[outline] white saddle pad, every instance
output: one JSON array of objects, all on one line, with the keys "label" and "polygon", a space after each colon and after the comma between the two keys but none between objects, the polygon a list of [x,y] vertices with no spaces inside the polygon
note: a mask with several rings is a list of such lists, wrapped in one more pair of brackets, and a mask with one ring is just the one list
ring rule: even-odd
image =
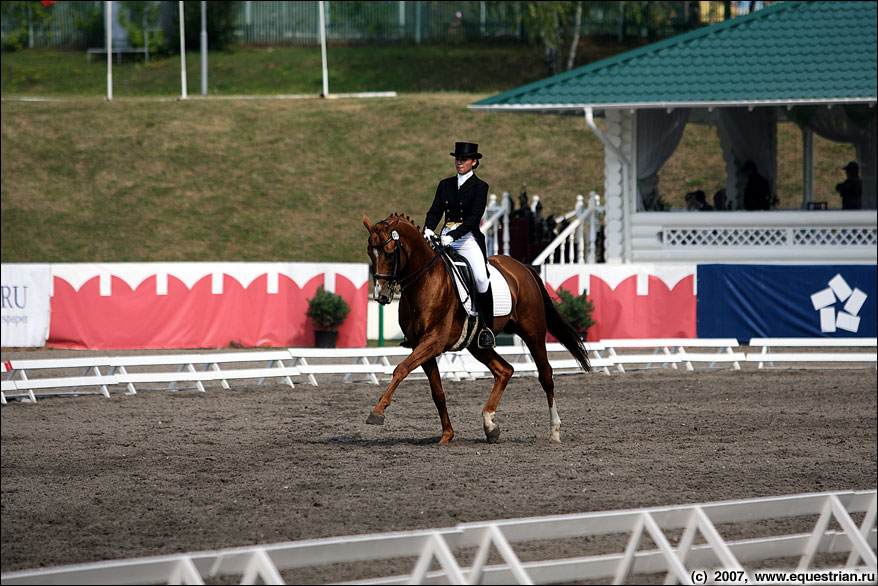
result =
[{"label": "white saddle pad", "polygon": [[[507,282],[505,278],[494,266],[489,263],[488,266],[489,279],[493,296],[493,309],[494,317],[505,316],[511,314],[511,293]],[[467,297],[465,289],[459,279],[455,278],[455,284],[458,290],[460,298],[464,299],[464,308],[471,316],[477,316],[478,312],[472,299]]]}]

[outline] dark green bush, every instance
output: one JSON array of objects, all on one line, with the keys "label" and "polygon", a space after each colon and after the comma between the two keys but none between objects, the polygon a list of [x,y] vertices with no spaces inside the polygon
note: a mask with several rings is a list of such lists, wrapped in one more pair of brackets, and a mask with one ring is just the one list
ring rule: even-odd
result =
[{"label": "dark green bush", "polygon": [[560,298],[560,302],[558,306],[559,313],[579,332],[580,336],[585,338],[588,330],[595,323],[591,316],[594,309],[593,303],[587,299],[586,293],[576,296],[565,290],[559,289],[557,293]]},{"label": "dark green bush", "polygon": [[350,312],[350,308],[347,302],[340,296],[325,290],[323,286],[320,286],[315,294],[313,298],[307,300],[309,305],[306,315],[310,317],[316,330],[333,331],[338,330]]}]

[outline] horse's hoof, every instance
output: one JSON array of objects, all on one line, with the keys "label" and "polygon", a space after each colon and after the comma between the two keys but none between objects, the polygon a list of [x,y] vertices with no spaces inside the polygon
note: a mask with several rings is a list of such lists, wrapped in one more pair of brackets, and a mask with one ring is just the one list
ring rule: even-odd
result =
[{"label": "horse's hoof", "polygon": [[493,430],[486,432],[487,443],[498,443],[500,435],[500,427],[496,426]]},{"label": "horse's hoof", "polygon": [[385,417],[383,414],[379,414],[371,412],[366,421],[367,424],[376,425],[383,425],[385,421]]}]

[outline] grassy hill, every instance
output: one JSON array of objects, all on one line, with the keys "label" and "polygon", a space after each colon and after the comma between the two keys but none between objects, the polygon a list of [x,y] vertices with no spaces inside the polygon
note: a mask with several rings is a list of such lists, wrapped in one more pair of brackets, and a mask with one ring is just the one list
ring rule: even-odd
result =
[{"label": "grassy hill", "polygon": [[[106,62],[87,64],[83,52],[31,51],[2,55],[2,262],[220,261],[365,261],[363,213],[376,220],[401,211],[421,223],[438,181],[454,172],[449,152],[457,139],[478,142],[485,157],[479,173],[498,195],[506,189],[516,196],[522,184],[542,198],[545,214],[568,212],[577,193],[603,192],[603,147],[578,116],[473,113],[465,106],[481,98],[544,76],[538,51],[525,47],[431,47],[411,48],[333,49],[330,55],[330,87],[333,92],[396,90],[400,97],[372,99],[276,99],[275,94],[317,94],[320,89],[319,52],[304,49],[242,50],[211,56],[211,97],[179,101],[179,62],[171,59],[145,64],[130,60],[114,68],[114,101],[105,101]],[[663,199],[681,208],[685,191],[700,188],[711,194],[722,185],[724,170],[714,129],[690,124],[679,149],[660,174]],[[779,190],[783,207],[797,208],[801,197],[801,136],[795,125],[783,124],[779,135]],[[839,208],[833,185],[842,179],[841,166],[853,157],[853,148],[817,139],[816,196]],[[188,56],[190,95],[199,91],[197,53]],[[582,59],[603,57],[620,47],[593,47]],[[46,101],[21,101],[20,96],[42,97]]]}]

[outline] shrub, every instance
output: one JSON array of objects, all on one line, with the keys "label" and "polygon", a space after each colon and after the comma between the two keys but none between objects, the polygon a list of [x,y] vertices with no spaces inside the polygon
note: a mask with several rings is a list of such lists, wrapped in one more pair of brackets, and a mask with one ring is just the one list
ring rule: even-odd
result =
[{"label": "shrub", "polygon": [[350,308],[346,301],[340,296],[325,290],[323,286],[320,286],[315,294],[313,298],[307,300],[309,305],[306,315],[312,319],[315,329],[329,331],[337,331],[342,324],[350,311]]},{"label": "shrub", "polygon": [[558,307],[559,312],[579,333],[581,337],[585,338],[588,330],[595,323],[591,316],[594,309],[593,303],[587,299],[586,293],[576,296],[565,290],[559,288],[558,293],[560,300]]}]

